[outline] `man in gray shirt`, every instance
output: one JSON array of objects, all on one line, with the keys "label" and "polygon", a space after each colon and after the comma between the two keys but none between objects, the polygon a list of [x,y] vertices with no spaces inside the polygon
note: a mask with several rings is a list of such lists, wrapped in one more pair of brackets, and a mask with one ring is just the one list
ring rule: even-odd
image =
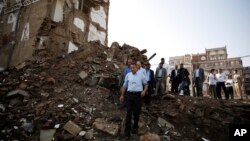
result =
[{"label": "man in gray shirt", "polygon": [[124,95],[127,88],[127,93],[126,104],[127,110],[125,128],[125,134],[126,138],[130,138],[131,126],[132,113],[134,118],[134,123],[132,131],[132,133],[137,133],[138,129],[139,116],[140,116],[141,109],[142,97],[144,97],[148,88],[146,78],[143,74],[138,72],[138,68],[137,68],[136,64],[132,63],[130,67],[131,67],[131,72],[126,75],[125,80],[123,86],[122,92],[120,97],[120,101],[124,101]]}]

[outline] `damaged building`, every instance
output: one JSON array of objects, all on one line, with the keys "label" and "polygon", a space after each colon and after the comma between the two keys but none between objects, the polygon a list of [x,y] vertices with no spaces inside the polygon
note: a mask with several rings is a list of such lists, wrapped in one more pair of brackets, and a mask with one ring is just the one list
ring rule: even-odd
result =
[{"label": "damaged building", "polygon": [[92,41],[98,41],[101,45],[107,46],[108,41],[107,37],[108,29],[109,0],[7,0],[0,0],[0,69],[3,70],[10,66],[16,66],[28,59],[33,59],[35,50],[49,49],[52,53],[52,55],[65,55],[79,49],[84,49],[83,44]]}]

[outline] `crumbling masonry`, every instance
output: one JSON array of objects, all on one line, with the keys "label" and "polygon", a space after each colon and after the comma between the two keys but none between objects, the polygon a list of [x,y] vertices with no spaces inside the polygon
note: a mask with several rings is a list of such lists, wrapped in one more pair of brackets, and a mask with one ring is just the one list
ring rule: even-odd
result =
[{"label": "crumbling masonry", "polygon": [[71,53],[73,51],[83,48],[83,43],[91,41],[98,41],[103,45],[107,45],[108,18],[109,6],[109,0],[7,0],[0,0],[0,69],[4,69],[10,66],[15,66],[28,59],[32,59],[36,49],[41,50],[45,48],[49,48],[53,55],[59,55]]}]

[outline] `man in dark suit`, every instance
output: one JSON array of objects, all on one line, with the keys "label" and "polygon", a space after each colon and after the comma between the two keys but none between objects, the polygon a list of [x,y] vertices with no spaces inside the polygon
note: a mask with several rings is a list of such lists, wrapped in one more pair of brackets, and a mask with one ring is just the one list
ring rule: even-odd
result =
[{"label": "man in dark suit", "polygon": [[183,94],[190,96],[190,88],[189,90],[190,81],[189,76],[190,74],[186,68],[184,68],[184,64],[182,63],[181,62],[180,67],[178,71],[179,87],[180,95],[184,95]]},{"label": "man in dark suit", "polygon": [[154,71],[150,69],[151,65],[148,63],[146,67],[146,79],[148,83],[148,91],[145,97],[145,103],[148,107],[150,105],[152,93],[153,93],[154,83],[155,85],[154,78]]},{"label": "man in dark suit", "polygon": [[203,95],[203,83],[205,79],[204,70],[205,69],[200,68],[200,65],[198,64],[197,63],[196,68],[193,73],[193,81],[195,84],[196,89],[196,93],[195,96],[202,97]]},{"label": "man in dark suit", "polygon": [[170,78],[171,84],[171,93],[176,93],[177,95],[178,91],[179,82],[178,71],[178,65],[175,65],[175,69],[173,70],[172,70]]}]

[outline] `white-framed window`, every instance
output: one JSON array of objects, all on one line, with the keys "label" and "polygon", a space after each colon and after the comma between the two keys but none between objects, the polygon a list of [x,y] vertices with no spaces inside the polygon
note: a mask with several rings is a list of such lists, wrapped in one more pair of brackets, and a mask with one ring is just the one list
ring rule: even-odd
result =
[{"label": "white-framed window", "polygon": [[210,60],[216,60],[216,56],[214,55],[212,56],[210,56]]},{"label": "white-framed window", "polygon": [[235,63],[236,62],[232,61],[230,62],[231,66],[235,65]]}]

